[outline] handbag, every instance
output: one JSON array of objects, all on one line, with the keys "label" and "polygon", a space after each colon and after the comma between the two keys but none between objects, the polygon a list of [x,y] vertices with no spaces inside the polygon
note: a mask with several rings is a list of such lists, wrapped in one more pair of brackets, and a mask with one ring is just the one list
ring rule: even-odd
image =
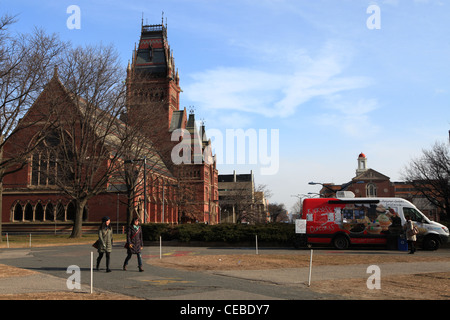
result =
[{"label": "handbag", "polygon": [[[132,241],[137,234],[141,231],[141,228],[139,228],[137,232],[132,236],[130,241]],[[130,244],[127,242],[126,242],[124,246],[124,248],[129,249]]]},{"label": "handbag", "polygon": [[412,224],[412,228],[411,229],[407,231],[409,236],[414,236],[419,234],[419,230],[416,225]]},{"label": "handbag", "polygon": [[93,247],[97,249],[98,249],[99,245],[99,240],[98,240],[95,242],[94,243],[92,246]]}]

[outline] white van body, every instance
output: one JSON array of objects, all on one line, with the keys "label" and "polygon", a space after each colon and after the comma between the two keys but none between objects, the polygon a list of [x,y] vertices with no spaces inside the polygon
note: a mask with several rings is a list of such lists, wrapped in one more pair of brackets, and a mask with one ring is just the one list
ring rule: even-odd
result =
[{"label": "white van body", "polygon": [[440,243],[447,243],[449,240],[449,229],[445,226],[439,223],[430,220],[410,202],[401,198],[381,198],[379,202],[388,208],[398,208],[398,213],[402,222],[403,227],[407,221],[405,217],[409,215],[414,223],[419,229],[418,239],[422,241],[423,245],[426,249],[434,250],[438,248]]},{"label": "white van body", "polygon": [[437,250],[441,244],[449,242],[449,229],[443,225],[430,220],[411,203],[403,198],[357,198],[349,197],[345,198],[317,198],[305,199],[303,203],[302,218],[307,220],[307,230],[306,234],[308,243],[330,243],[343,250],[351,244],[383,244],[403,234],[403,228],[406,222],[405,216],[409,215],[419,230],[418,241],[422,243],[424,248],[430,250]]}]

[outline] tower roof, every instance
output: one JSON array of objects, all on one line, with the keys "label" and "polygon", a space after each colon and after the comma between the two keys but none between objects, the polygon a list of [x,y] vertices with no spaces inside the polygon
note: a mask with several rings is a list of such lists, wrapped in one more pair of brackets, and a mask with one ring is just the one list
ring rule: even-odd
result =
[{"label": "tower roof", "polygon": [[161,24],[155,24],[151,25],[142,25],[141,30],[141,34],[138,47],[134,49],[132,67],[137,71],[143,72],[155,78],[166,78],[177,79],[177,73],[175,67],[174,60],[167,38],[167,25]]}]

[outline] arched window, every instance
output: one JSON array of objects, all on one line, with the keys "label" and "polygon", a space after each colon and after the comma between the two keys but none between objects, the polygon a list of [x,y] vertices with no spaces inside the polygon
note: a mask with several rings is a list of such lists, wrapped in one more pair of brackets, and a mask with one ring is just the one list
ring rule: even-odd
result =
[{"label": "arched window", "polygon": [[375,184],[371,183],[369,183],[366,188],[366,193],[367,197],[377,197],[377,188]]},{"label": "arched window", "polygon": [[[67,209],[67,220],[70,220],[75,221],[76,214],[77,214],[76,210],[76,206],[74,201],[72,201],[68,204]],[[87,208],[86,205],[83,209],[83,213],[82,220],[85,221],[87,220]]]},{"label": "arched window", "polygon": [[67,220],[70,220],[75,221],[76,211],[76,207],[73,202],[71,202],[68,204],[67,211]]},{"label": "arched window", "polygon": [[83,221],[87,221],[88,212],[87,207],[86,205],[83,210]]},{"label": "arched window", "polygon": [[18,201],[15,205],[14,209],[13,220],[15,221],[19,221],[19,222],[23,221],[23,210],[22,206]]},{"label": "arched window", "polygon": [[30,203],[26,203],[28,204],[25,207],[25,209],[24,220],[31,221],[33,221],[33,208],[31,204]]},{"label": "arched window", "polygon": [[58,202],[56,210],[56,220],[61,221],[65,221],[65,210],[64,205],[60,202]]},{"label": "arched window", "polygon": [[32,165],[31,184],[34,185],[38,185],[39,183],[39,172],[40,156],[39,152],[37,152],[33,154],[32,159]]},{"label": "arched window", "polygon": [[45,220],[48,221],[54,221],[54,207],[52,203],[48,203],[45,209]]},{"label": "arched window", "polygon": [[38,202],[35,207],[35,221],[44,221],[44,210],[42,205],[41,202]]},{"label": "arched window", "polygon": [[45,139],[38,147],[36,152],[32,155],[31,164],[31,185],[36,186],[48,186],[56,184],[57,166],[56,160],[57,156],[55,151],[53,151],[59,144],[58,132],[50,132]]}]

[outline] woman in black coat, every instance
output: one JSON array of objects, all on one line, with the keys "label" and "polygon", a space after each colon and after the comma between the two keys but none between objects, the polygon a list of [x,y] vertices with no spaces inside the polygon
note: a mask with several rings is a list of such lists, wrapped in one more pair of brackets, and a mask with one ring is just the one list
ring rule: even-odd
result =
[{"label": "woman in black coat", "polygon": [[143,241],[142,230],[139,224],[139,218],[134,218],[131,224],[128,229],[127,234],[127,256],[124,262],[123,266],[123,270],[127,270],[126,268],[129,260],[131,259],[132,254],[136,254],[137,256],[139,270],[140,272],[144,271],[142,267],[142,263],[141,250],[143,247]]}]

